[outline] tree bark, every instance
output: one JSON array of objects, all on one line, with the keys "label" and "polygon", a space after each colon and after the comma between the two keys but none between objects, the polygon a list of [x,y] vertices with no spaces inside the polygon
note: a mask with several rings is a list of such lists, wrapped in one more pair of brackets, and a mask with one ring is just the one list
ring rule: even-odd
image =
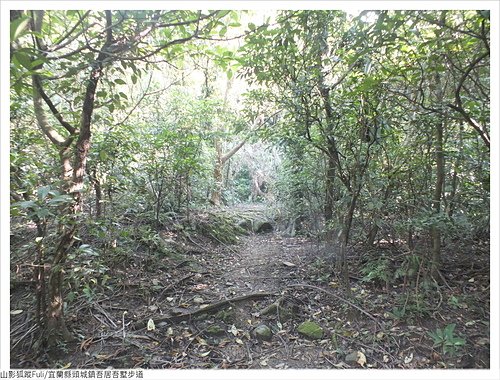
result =
[{"label": "tree bark", "polygon": [[[94,108],[96,89],[102,73],[104,59],[108,56],[107,49],[112,43],[111,25],[112,27],[111,11],[105,11],[106,16],[107,38],[93,65],[87,83],[78,131],[66,122],[44,91],[42,81],[38,74],[33,74],[33,102],[36,117],[41,130],[59,150],[63,183],[63,191],[72,196],[72,201],[60,211],[64,217],[59,219],[58,224],[59,241],[55,250],[53,260],[48,274],[47,295],[46,325],[45,338],[49,347],[53,346],[61,339],[68,341],[73,338],[66,325],[64,317],[63,285],[64,281],[64,266],[68,255],[72,247],[78,224],[78,215],[81,211],[85,169],[90,146],[91,132],[91,121]],[[56,131],[49,123],[42,106],[43,100],[63,127],[69,132],[69,136],[65,138]],[[33,30],[40,34],[43,14],[38,11],[34,13]],[[41,43],[37,39],[37,47],[41,49]],[[76,143],[73,145],[76,136]]]},{"label": "tree bark", "polygon": [[[433,210],[437,217],[441,211],[442,196],[445,174],[445,164],[443,148],[443,131],[444,129],[443,122],[442,120],[435,125],[435,146],[436,168],[436,179],[433,200]],[[435,276],[441,265],[441,227],[434,225],[431,230],[432,242],[431,272]]]},{"label": "tree bark", "polygon": [[210,202],[217,206],[221,205],[222,201],[222,193],[224,180],[223,177],[223,173],[224,167],[227,161],[233,156],[243,147],[247,140],[245,139],[240,142],[233,147],[230,151],[223,155],[222,148],[222,143],[218,138],[215,142],[216,155],[216,159],[214,167],[214,188],[212,192]]},{"label": "tree bark", "polygon": [[[334,160],[331,156],[327,156],[327,163],[325,183],[325,203],[324,212],[325,222],[327,226],[333,221],[335,205],[336,198],[335,194],[335,190],[336,164]],[[331,228],[327,228],[327,236]]]},{"label": "tree bark", "polygon": [[102,193],[102,186],[97,174],[97,170],[94,166],[89,172],[89,177],[94,189],[95,199],[95,217],[97,218],[101,218],[103,214],[103,209],[102,204],[103,206]]},{"label": "tree bark", "polygon": [[[443,137],[446,120],[446,113],[437,115],[438,119],[434,126],[434,149],[436,168],[436,175],[434,191],[432,202],[432,208],[435,215],[439,219],[441,211],[442,198],[445,176],[445,167],[444,146]],[[438,274],[441,264],[441,227],[439,221],[435,221],[431,229],[432,249],[431,253],[430,274],[435,278],[439,278]],[[436,101],[439,108],[443,110],[444,108],[443,102],[444,98],[446,83],[443,83],[441,75],[437,72],[433,76],[435,87]],[[441,11],[440,21],[444,24],[446,16],[446,11]],[[440,37],[441,31],[436,31],[436,37]],[[441,42],[439,39],[437,47],[441,47]]]},{"label": "tree bark", "polygon": [[216,206],[220,206],[222,202],[223,173],[224,164],[222,160],[222,148],[220,139],[217,138],[215,142],[216,158],[214,165],[213,177],[214,183],[214,187],[211,194],[210,202]]}]

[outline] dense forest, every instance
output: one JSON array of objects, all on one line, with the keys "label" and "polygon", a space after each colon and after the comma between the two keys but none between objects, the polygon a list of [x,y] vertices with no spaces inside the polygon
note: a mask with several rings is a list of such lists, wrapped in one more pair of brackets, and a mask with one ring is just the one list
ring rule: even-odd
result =
[{"label": "dense forest", "polygon": [[297,10],[276,11],[114,10],[25,11],[10,12],[10,278],[11,368],[92,368],[281,368],[490,368],[490,10],[381,11]]}]

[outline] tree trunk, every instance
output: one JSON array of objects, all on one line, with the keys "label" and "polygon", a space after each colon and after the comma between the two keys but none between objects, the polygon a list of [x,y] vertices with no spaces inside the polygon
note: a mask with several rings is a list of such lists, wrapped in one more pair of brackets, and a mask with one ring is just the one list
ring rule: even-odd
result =
[{"label": "tree trunk", "polygon": [[45,270],[45,248],[43,240],[46,234],[46,223],[40,221],[37,217],[35,221],[37,228],[36,251],[36,257],[33,276],[36,288],[36,303],[35,320],[43,329],[46,324],[46,319],[45,312],[47,309],[46,301]]},{"label": "tree trunk", "polygon": [[[64,317],[64,304],[63,295],[64,273],[63,267],[74,242],[74,238],[78,227],[78,216],[82,208],[82,193],[84,186],[84,178],[91,137],[91,121],[94,109],[96,89],[102,73],[104,59],[108,55],[107,48],[112,42],[111,29],[111,11],[106,11],[106,24],[109,29],[108,38],[97,57],[96,63],[88,77],[80,120],[80,125],[75,146],[72,152],[69,144],[60,149],[60,154],[63,170],[64,191],[72,196],[72,202],[64,208],[62,213],[64,217],[59,219],[59,242],[55,251],[54,258],[50,270],[47,290],[48,294],[47,323],[47,344],[51,347],[60,339],[68,341],[73,338],[66,325]],[[73,159],[72,164],[70,159],[71,155]]]},{"label": "tree trunk", "polygon": [[450,194],[447,200],[448,217],[451,218],[453,217],[455,206],[458,202],[457,201],[457,193],[459,182],[458,174],[460,170],[460,166],[463,159],[463,125],[464,124],[460,123],[459,128],[459,154],[454,163],[453,167],[453,171],[451,183],[451,189]]},{"label": "tree trunk", "polygon": [[372,223],[372,225],[368,233],[366,241],[366,246],[369,247],[373,247],[376,238],[380,228],[379,227],[376,223]]},{"label": "tree trunk", "polygon": [[216,158],[214,165],[213,179],[214,181],[214,187],[211,194],[210,202],[216,206],[220,206],[222,202],[222,197],[223,175],[223,170],[224,164],[222,160],[222,149],[220,140],[217,138],[215,142]]},{"label": "tree trunk", "polygon": [[[442,112],[437,115],[438,120],[434,126],[434,150],[436,166],[436,175],[432,205],[433,211],[436,217],[439,217],[441,212],[442,196],[444,186],[445,174],[445,166],[443,134],[445,129],[446,117]],[[435,222],[431,228],[432,249],[431,253],[430,274],[435,278],[439,278],[438,274],[441,264],[441,227],[439,222]],[[444,111],[444,107],[443,103],[446,84],[446,79],[443,84],[442,75],[436,72],[433,77],[435,88],[436,103],[441,110]],[[447,11],[443,10],[440,16],[440,22],[444,24]],[[436,37],[440,37],[442,30],[435,31]],[[441,40],[438,40],[438,47],[441,48]]]},{"label": "tree trunk", "polygon": [[325,183],[325,203],[324,212],[326,232],[326,239],[333,239],[332,227],[331,225],[333,221],[336,197],[335,194],[335,188],[336,164],[334,158],[331,156],[327,156],[327,163]]},{"label": "tree trunk", "polygon": [[101,183],[97,175],[97,169],[94,167],[89,173],[89,177],[94,189],[95,197],[95,217],[97,218],[101,218],[103,214],[103,210],[102,205],[103,204],[102,197],[102,188]]},{"label": "tree trunk", "polygon": [[[436,168],[436,179],[433,200],[433,209],[435,214],[439,215],[441,211],[442,192],[443,190],[445,174],[445,164],[443,148],[443,121],[439,121],[435,127],[435,146]],[[431,228],[432,244],[431,271],[432,275],[436,275],[441,265],[441,231],[440,226],[435,225]]]},{"label": "tree trunk", "polygon": [[73,340],[73,336],[69,331],[66,325],[64,317],[63,286],[64,277],[63,274],[63,265],[74,241],[74,236],[76,229],[76,225],[75,223],[64,231],[62,236],[61,236],[56,250],[55,255],[50,271],[47,289],[48,293],[47,324],[46,336],[48,346],[52,347],[60,340],[69,341]]}]

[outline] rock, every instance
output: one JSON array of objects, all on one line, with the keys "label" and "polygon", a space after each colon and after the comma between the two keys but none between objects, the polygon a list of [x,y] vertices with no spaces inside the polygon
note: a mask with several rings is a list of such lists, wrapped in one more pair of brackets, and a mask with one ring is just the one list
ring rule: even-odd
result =
[{"label": "rock", "polygon": [[278,310],[279,306],[277,302],[273,303],[264,308],[259,314],[262,315],[276,314]]},{"label": "rock", "polygon": [[345,360],[346,363],[349,364],[353,364],[357,363],[358,357],[357,351],[354,351],[346,355]]},{"label": "rock", "polygon": [[[354,351],[345,356],[345,362],[352,365],[355,364],[361,365],[359,366],[364,367],[367,361],[366,357],[364,353],[360,351]],[[413,354],[411,357],[413,358]]]},{"label": "rock", "polygon": [[262,325],[258,325],[254,330],[254,333],[257,339],[261,340],[265,340],[267,341],[271,340],[272,336],[272,332],[270,328],[266,325],[264,324],[260,324]]},{"label": "rock", "polygon": [[255,233],[268,233],[273,232],[274,228],[273,228],[272,224],[266,221],[256,221],[254,224],[254,229]]},{"label": "rock", "polygon": [[318,325],[317,323],[310,321],[305,321],[299,325],[297,331],[301,334],[311,339],[321,339],[323,336],[323,332],[324,334],[323,328]]}]

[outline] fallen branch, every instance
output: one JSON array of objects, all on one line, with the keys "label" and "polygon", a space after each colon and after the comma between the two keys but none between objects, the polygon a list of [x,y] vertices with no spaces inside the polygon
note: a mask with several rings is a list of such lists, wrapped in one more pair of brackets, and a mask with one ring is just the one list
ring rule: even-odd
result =
[{"label": "fallen branch", "polygon": [[289,287],[298,287],[309,288],[313,289],[318,290],[327,294],[342,301],[343,302],[356,309],[373,320],[376,324],[380,326],[380,324],[376,317],[369,313],[365,310],[351,302],[331,292],[321,288],[313,285],[303,284],[293,284],[286,286]]},{"label": "fallen branch", "polygon": [[[275,295],[274,293],[262,292],[258,293],[254,293],[233,298],[219,301],[211,304],[203,308],[177,315],[163,316],[159,318],[152,318],[156,323],[166,321],[174,323],[186,320],[189,320],[199,315],[212,313],[219,310],[231,305],[231,304],[251,299],[262,298]],[[134,326],[135,329],[140,329],[146,327],[147,322],[146,321],[150,318],[146,318],[145,320],[137,322]]]},{"label": "fallen branch", "polygon": [[157,299],[162,299],[163,295],[167,292],[171,290],[182,283],[183,282],[191,278],[195,275],[195,273],[191,273],[183,277],[177,281],[173,284],[170,285],[163,289],[159,295],[158,294]]}]

